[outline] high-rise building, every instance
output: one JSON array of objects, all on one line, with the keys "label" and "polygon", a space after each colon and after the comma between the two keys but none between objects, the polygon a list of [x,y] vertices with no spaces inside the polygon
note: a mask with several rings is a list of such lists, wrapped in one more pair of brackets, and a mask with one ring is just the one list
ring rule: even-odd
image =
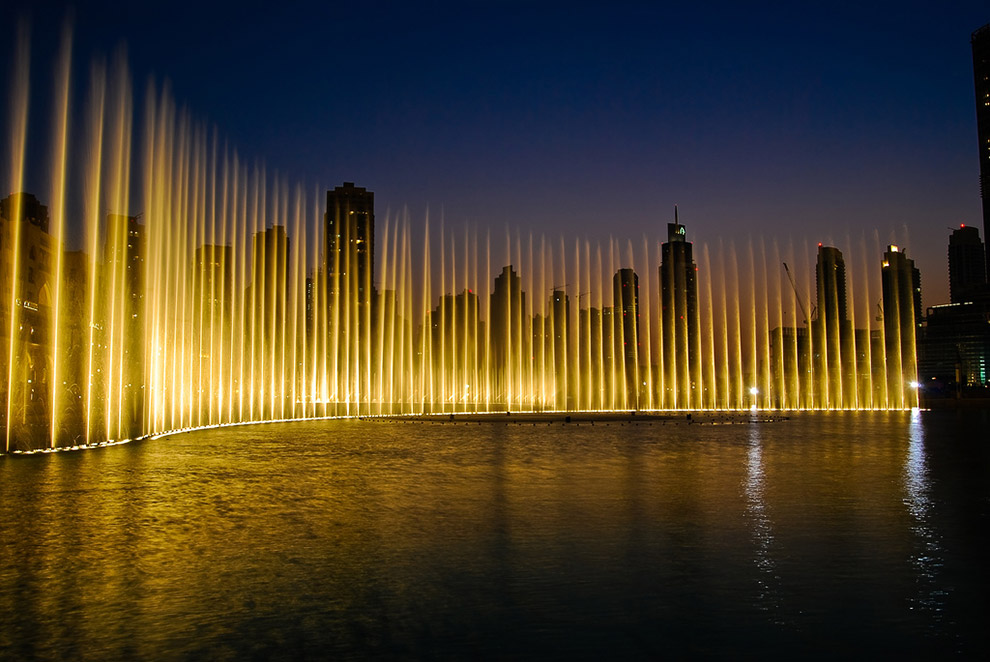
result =
[{"label": "high-rise building", "polygon": [[990,325],[986,324],[990,316],[990,294],[984,276],[984,247],[976,227],[960,227],[952,232],[948,248],[951,303],[929,307],[918,340],[918,365],[919,381],[923,384],[921,396],[929,402],[942,398],[985,397],[990,383]]},{"label": "high-rise building", "polygon": [[530,337],[529,321],[526,314],[525,293],[521,289],[521,279],[510,264],[504,267],[500,275],[495,278],[493,290],[490,296],[490,338],[491,364],[495,391],[493,395],[496,402],[510,406],[520,396],[524,378],[524,357],[523,339]]},{"label": "high-rise building", "polygon": [[[980,190],[983,203],[983,232],[985,239],[990,225],[990,23],[972,33],[971,40],[973,59],[980,170]],[[990,265],[990,256],[984,261]]]},{"label": "high-rise building", "polygon": [[883,323],[886,365],[887,369],[887,406],[902,408],[916,406],[918,401],[917,335],[922,321],[920,273],[910,258],[895,245],[890,245],[883,255],[882,270]]},{"label": "high-rise building", "polygon": [[847,308],[846,275],[843,255],[839,249],[819,244],[816,269],[817,305],[819,319],[823,319],[828,326],[848,319]]},{"label": "high-rise building", "polygon": [[4,303],[0,307],[0,374],[5,375],[0,382],[0,434],[7,433],[0,440],[0,449],[8,450],[38,448],[50,444],[49,428],[50,413],[46,407],[50,399],[51,376],[48,371],[51,364],[50,324],[53,289],[53,270],[58,247],[54,239],[48,234],[49,224],[48,208],[30,193],[14,193],[0,201],[0,292]]},{"label": "high-rise building", "polygon": [[842,407],[855,406],[851,399],[855,393],[855,383],[850,379],[854,372],[852,351],[850,346],[853,331],[848,319],[845,264],[841,251],[836,248],[819,244],[816,268],[817,318],[814,322],[813,344],[814,350],[814,380],[818,395],[818,402],[827,407]]},{"label": "high-rise building", "polygon": [[283,417],[287,387],[285,375],[285,325],[288,273],[289,240],[284,226],[274,226],[254,234],[253,242],[252,282],[247,298],[252,317],[252,349],[249,355],[253,357],[254,367],[251,387],[255,395],[251,401],[255,415],[264,418]]},{"label": "high-rise building", "polygon": [[617,399],[615,406],[622,408],[639,408],[639,348],[640,344],[639,323],[639,287],[638,276],[632,268],[621,268],[613,275],[613,337],[615,345],[614,360],[614,367],[617,373],[615,384],[625,384],[625,389],[614,393]]},{"label": "high-rise building", "polygon": [[447,294],[440,297],[437,305],[430,314],[430,369],[428,373],[433,383],[434,401],[448,411],[463,411],[468,407],[468,403],[477,401],[479,389],[478,370],[480,363],[479,340],[479,296],[466,288],[459,295]]},{"label": "high-rise building", "polygon": [[374,193],[348,182],[327,193],[327,205],[325,215],[325,260],[328,346],[328,368],[335,381],[330,397],[340,403],[347,405],[366,399],[371,378],[372,350],[372,304],[374,297]]},{"label": "high-rise building", "polygon": [[200,363],[197,368],[201,381],[198,389],[197,408],[198,420],[204,424],[220,422],[221,406],[224,390],[221,385],[234,364],[232,348],[241,339],[233,336],[240,333],[233,328],[233,249],[226,245],[205,244],[194,250],[192,279],[193,317],[192,339],[195,355]]},{"label": "high-rise building", "polygon": [[950,299],[951,303],[960,303],[974,300],[984,294],[987,283],[984,246],[977,227],[961,225],[950,234],[948,249],[948,256]]},{"label": "high-rise building", "polygon": [[602,368],[611,361],[611,326],[604,326],[602,310],[595,307],[579,309],[577,338],[578,348],[578,364],[580,387],[578,395],[579,409],[602,409],[606,400],[605,395],[610,387],[608,380],[611,372]]},{"label": "high-rise building", "polygon": [[554,288],[549,299],[550,313],[548,317],[548,326],[549,342],[546,346],[547,358],[547,364],[552,367],[555,387],[554,392],[556,409],[563,409],[568,407],[568,399],[572,392],[568,387],[577,377],[569,359],[570,350],[569,339],[570,324],[569,297],[562,288]]},{"label": "high-rise building", "polygon": [[[327,192],[325,220],[327,287],[331,306],[356,304],[360,309],[370,305],[373,297],[374,255],[375,232],[374,227],[374,193],[349,182]],[[334,302],[339,292],[339,304]]]},{"label": "high-rise building", "polygon": [[661,246],[661,265],[659,269],[661,289],[661,321],[662,325],[664,381],[662,406],[668,408],[688,408],[701,406],[699,385],[701,372],[700,321],[698,303],[697,269],[693,256],[693,244],[686,241],[685,226],[678,223],[677,210],[675,206],[675,223],[668,223],[668,241]]},{"label": "high-rise building", "polygon": [[103,300],[104,307],[99,323],[102,332],[105,358],[101,371],[104,376],[103,388],[110,389],[102,395],[106,402],[107,433],[110,438],[128,438],[142,434],[144,401],[145,335],[144,303],[145,293],[144,275],[145,245],[145,232],[139,216],[108,214],[104,246],[101,291],[113,293]]}]

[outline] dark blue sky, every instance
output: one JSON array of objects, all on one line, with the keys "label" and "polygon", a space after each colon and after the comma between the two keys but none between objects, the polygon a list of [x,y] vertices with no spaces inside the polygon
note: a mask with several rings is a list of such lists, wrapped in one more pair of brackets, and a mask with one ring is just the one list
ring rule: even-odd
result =
[{"label": "dark blue sky", "polygon": [[[976,2],[932,3],[548,3],[506,2],[412,3],[367,2],[195,4],[163,3],[75,3],[75,64],[78,76],[89,58],[125,44],[139,91],[150,76],[169,79],[175,99],[218,128],[241,153],[312,187],[352,181],[376,191],[378,216],[407,206],[415,219],[443,211],[447,224],[529,228],[554,235],[634,238],[663,236],[676,202],[695,242],[770,236],[827,243],[878,230],[882,241],[895,236],[920,263],[927,306],[947,299],[945,254],[949,226],[979,222],[978,171],[970,33],[990,20],[987,3]],[[0,10],[9,37],[12,16],[31,17],[34,81],[46,71],[66,4],[40,1]],[[8,89],[11,49],[6,39],[1,83]]]}]

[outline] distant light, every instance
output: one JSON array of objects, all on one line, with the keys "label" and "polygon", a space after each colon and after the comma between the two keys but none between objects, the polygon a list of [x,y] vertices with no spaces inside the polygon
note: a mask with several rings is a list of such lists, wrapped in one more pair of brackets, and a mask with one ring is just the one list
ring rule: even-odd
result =
[{"label": "distant light", "polygon": [[759,390],[758,388],[754,386],[749,389],[750,394],[755,396],[759,394]]},{"label": "distant light", "polygon": [[912,381],[908,384],[911,388],[916,389],[920,388],[921,384],[916,381]]}]

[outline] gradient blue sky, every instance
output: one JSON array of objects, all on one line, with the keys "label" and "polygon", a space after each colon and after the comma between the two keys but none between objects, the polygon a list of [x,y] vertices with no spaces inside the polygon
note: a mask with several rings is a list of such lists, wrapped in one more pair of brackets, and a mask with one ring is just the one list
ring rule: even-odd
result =
[{"label": "gradient blue sky", "polygon": [[[221,130],[241,153],[312,187],[354,181],[375,191],[378,216],[407,206],[415,220],[443,211],[447,224],[529,228],[552,235],[631,238],[664,236],[675,202],[695,242],[767,237],[828,243],[866,232],[903,243],[922,271],[926,306],[947,300],[946,247],[950,225],[981,224],[970,33],[990,21],[986,2],[776,3],[541,3],[506,1],[445,3],[336,2],[314,3],[75,3],[75,67],[124,43],[139,91],[149,76],[170,80],[175,99]],[[19,1],[0,10],[9,38],[13,17],[25,15],[31,19],[33,67],[43,73],[54,50],[67,3]],[[6,42],[1,85],[8,88],[12,46]]]}]

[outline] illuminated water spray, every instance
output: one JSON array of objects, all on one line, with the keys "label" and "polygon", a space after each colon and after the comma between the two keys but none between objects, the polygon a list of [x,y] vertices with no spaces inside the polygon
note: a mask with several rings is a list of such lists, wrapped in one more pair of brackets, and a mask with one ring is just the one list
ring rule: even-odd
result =
[{"label": "illuminated water spray", "polygon": [[[327,416],[508,411],[901,408],[917,404],[913,264],[894,246],[881,259],[879,241],[847,237],[843,246],[811,248],[762,240],[694,245],[675,213],[664,239],[592,241],[509,230],[451,229],[447,222],[414,223],[406,213],[375,219],[372,193],[354,185],[308,190],[245,160],[218,135],[176,108],[167,91],[150,85],[137,114],[124,59],[91,67],[80,107],[73,107],[70,33],[65,30],[55,69],[51,108],[29,108],[28,36],[22,27],[15,42],[4,187],[11,194],[0,203],[0,290],[3,301],[0,395],[4,452],[92,445],[202,426]],[[41,197],[22,193],[24,176],[40,160],[49,182]],[[46,122],[48,150],[27,146],[30,122]],[[882,315],[871,308],[883,295]]]}]

